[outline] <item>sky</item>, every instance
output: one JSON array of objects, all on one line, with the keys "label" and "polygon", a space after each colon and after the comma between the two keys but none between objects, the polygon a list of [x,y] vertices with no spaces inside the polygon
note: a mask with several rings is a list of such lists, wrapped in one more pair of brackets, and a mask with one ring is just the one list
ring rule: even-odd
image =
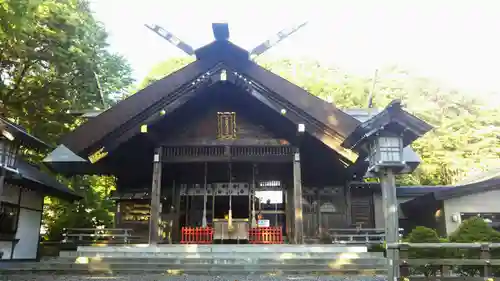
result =
[{"label": "sky", "polygon": [[266,57],[310,58],[334,65],[348,72],[361,75],[372,75],[375,69],[390,65],[398,65],[420,75],[432,78],[447,86],[473,92],[490,93],[500,99],[500,83],[498,67],[500,63],[500,1],[476,0],[438,0],[402,1],[390,0],[364,1],[310,0],[306,1],[258,0],[247,1],[235,0],[206,1],[198,0],[185,1],[169,0],[91,0],[91,6],[98,20],[102,21],[110,35],[109,40],[111,49],[125,56],[133,67],[135,77],[139,82],[157,62],[186,55],[143,26],[147,23],[158,24],[196,48],[211,42],[213,38],[211,23],[224,21],[229,23],[232,42],[246,49],[250,50],[282,29],[307,20],[308,25],[270,50]]}]

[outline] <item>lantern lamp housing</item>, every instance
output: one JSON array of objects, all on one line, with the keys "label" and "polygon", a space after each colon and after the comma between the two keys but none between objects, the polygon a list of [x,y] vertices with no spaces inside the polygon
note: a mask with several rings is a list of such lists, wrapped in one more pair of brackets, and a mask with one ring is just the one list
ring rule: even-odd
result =
[{"label": "lantern lamp housing", "polygon": [[0,166],[6,168],[15,168],[16,164],[17,156],[19,148],[19,144],[4,137],[0,137]]},{"label": "lantern lamp housing", "polygon": [[383,134],[377,134],[373,137],[369,143],[369,171],[377,171],[381,168],[390,168],[396,170],[396,171],[404,169],[406,165],[403,159],[403,140],[402,136],[398,136],[393,134],[381,133]]}]

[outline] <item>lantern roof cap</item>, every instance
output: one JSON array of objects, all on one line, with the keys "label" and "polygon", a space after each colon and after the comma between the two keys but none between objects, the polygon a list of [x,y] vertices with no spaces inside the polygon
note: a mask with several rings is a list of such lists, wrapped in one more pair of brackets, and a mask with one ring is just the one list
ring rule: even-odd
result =
[{"label": "lantern roof cap", "polygon": [[404,110],[402,104],[401,100],[394,100],[389,103],[389,105],[380,112],[369,119],[362,123],[346,138],[342,144],[346,148],[351,149],[360,153],[368,153],[368,149],[367,144],[373,140],[376,136],[386,134],[402,136],[403,142],[403,146],[405,147],[432,129],[434,127],[412,114]]},{"label": "lantern roof cap", "polygon": [[0,129],[3,135],[7,134],[12,136],[14,138],[12,141],[17,144],[18,144],[37,150],[44,150],[54,148],[42,140],[30,134],[25,128],[10,121],[6,118],[0,116]]}]

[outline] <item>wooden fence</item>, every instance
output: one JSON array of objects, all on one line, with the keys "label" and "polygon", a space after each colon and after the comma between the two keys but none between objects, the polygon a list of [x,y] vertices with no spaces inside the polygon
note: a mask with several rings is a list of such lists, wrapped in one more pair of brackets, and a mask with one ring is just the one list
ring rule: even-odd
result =
[{"label": "wooden fence", "polygon": [[[385,229],[381,228],[364,228],[358,227],[356,228],[345,228],[347,229],[335,228],[327,229],[327,234],[331,239],[333,244],[368,245],[380,245],[384,244],[385,238]],[[399,229],[400,237],[402,237],[403,229],[401,228]]]},{"label": "wooden fence", "polygon": [[[500,249],[500,243],[398,243],[387,245],[387,249],[399,249],[399,264],[395,262],[395,266],[400,266],[400,280],[426,280],[475,281],[494,280],[495,271],[500,271],[500,256],[498,252],[492,255],[492,250],[496,249]],[[438,257],[430,258],[411,258],[411,253],[412,249],[417,249],[424,252],[438,254]],[[459,268],[463,272],[467,272],[473,276],[464,276],[456,272]],[[469,258],[475,254],[477,254],[477,258]],[[414,271],[419,268],[419,272]],[[479,273],[477,277],[474,273]]]},{"label": "wooden fence", "polygon": [[77,245],[88,245],[97,243],[108,244],[127,244],[132,243],[134,239],[138,239],[139,237],[133,236],[133,229],[117,228],[67,228],[63,230],[63,243],[73,243]]}]

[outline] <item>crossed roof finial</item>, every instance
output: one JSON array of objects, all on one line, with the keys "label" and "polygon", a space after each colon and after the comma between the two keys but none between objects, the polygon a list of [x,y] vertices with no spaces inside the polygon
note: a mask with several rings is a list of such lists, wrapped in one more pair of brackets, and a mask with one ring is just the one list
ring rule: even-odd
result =
[{"label": "crossed roof finial", "polygon": [[[250,58],[253,59],[260,55],[297,31],[306,25],[307,21],[300,24],[284,29],[280,31],[271,38],[263,42],[254,48],[250,52]],[[195,55],[194,49],[188,44],[176,36],[172,33],[163,28],[158,25],[147,25],[145,26],[175,46],[183,51],[187,54],[191,56]],[[214,37],[216,41],[225,41],[229,40],[230,36],[229,27],[228,23],[212,23],[212,28]]]}]

